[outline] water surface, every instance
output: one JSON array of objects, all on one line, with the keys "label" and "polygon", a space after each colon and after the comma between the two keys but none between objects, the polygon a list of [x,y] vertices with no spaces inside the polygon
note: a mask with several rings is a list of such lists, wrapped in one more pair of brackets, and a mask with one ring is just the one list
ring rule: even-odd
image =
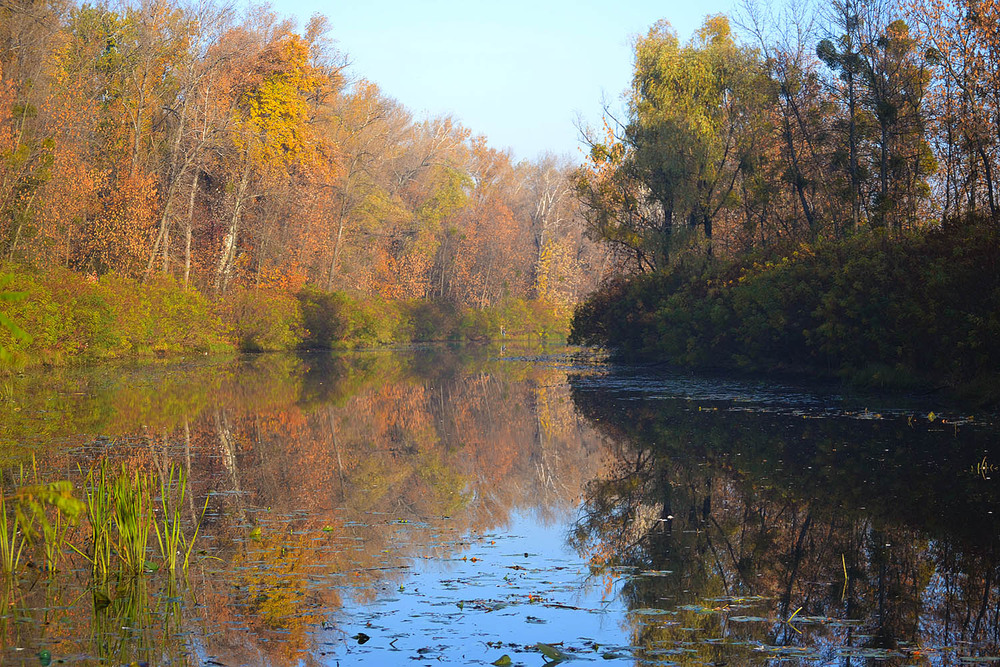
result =
[{"label": "water surface", "polygon": [[[208,506],[188,577],[155,572],[114,581],[107,604],[94,597],[88,562],[70,553],[55,574],[25,568],[15,585],[3,587],[2,664],[38,664],[46,659],[84,664],[489,664],[508,654],[514,664],[542,665],[542,642],[570,660],[616,664],[959,664],[997,660],[1000,628],[996,428],[991,417],[926,400],[845,398],[834,388],[612,368],[576,351],[558,349],[430,348],[337,355],[263,355],[231,361],[67,369],[7,380],[0,395],[0,454],[9,493],[19,468],[34,458],[45,479],[79,479],[79,470],[104,460],[160,471],[175,463],[191,471],[190,526]],[[70,540],[85,546],[89,531],[83,524]]]}]

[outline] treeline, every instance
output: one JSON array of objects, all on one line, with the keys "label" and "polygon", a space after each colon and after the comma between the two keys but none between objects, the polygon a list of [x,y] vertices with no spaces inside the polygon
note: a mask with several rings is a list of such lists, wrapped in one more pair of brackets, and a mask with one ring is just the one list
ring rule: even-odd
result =
[{"label": "treeline", "polygon": [[[997,229],[1000,223],[996,183],[1000,157],[1000,46],[996,6],[977,0],[838,0],[818,8],[793,3],[776,15],[748,1],[740,14],[738,35],[726,17],[712,16],[686,45],[662,21],[636,42],[634,76],[624,118],[609,116],[605,136],[591,136],[590,162],[574,176],[592,235],[613,250],[620,276],[655,275],[632,284],[612,283],[577,314],[577,338],[685,363],[766,368],[778,365],[853,375],[867,367],[957,379],[956,368],[996,373],[998,360],[982,351],[1000,332],[997,316]],[[613,323],[612,311],[652,328],[625,331]],[[924,364],[935,344],[937,354],[959,361]],[[743,295],[762,280],[768,283],[766,296]],[[624,312],[618,298],[630,299],[635,311]],[[900,342],[909,337],[919,352]],[[972,288],[979,299],[958,291]],[[924,298],[929,291],[944,304]]]},{"label": "treeline", "polygon": [[327,19],[315,15],[301,31],[266,7],[253,6],[241,14],[227,4],[158,0],[91,5],[64,0],[21,0],[0,4],[0,261],[45,273],[59,266],[98,280],[108,274],[148,283],[166,275],[219,301],[241,289],[261,287],[295,293],[304,285],[378,300],[421,299],[481,310],[512,298],[568,304],[590,288],[600,270],[600,253],[585,239],[568,179],[569,161],[550,156],[518,163],[448,117],[417,119],[373,83],[349,76],[346,56],[336,50]]}]

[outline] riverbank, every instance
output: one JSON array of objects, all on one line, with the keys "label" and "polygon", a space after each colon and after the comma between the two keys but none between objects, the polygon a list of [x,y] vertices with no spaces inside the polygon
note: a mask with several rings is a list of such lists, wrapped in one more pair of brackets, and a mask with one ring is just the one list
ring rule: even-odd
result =
[{"label": "riverbank", "polygon": [[423,300],[387,301],[304,287],[295,291],[272,288],[239,288],[215,300],[168,277],[142,282],[109,274],[97,280],[65,269],[37,272],[14,266],[0,267],[4,294],[15,296],[4,300],[3,313],[16,328],[0,325],[0,349],[6,350],[0,368],[20,368],[108,359],[320,348],[343,349],[433,341],[481,341],[511,337],[559,337],[568,333],[569,312],[547,303],[513,298],[483,310]]},{"label": "riverbank", "polygon": [[679,264],[669,271],[639,276],[604,287],[578,308],[572,321],[571,343],[608,347],[624,358],[663,361],[685,367],[802,374],[840,378],[854,385],[882,389],[947,388],[984,403],[1000,400],[1000,271],[1000,234],[994,226],[980,221],[965,221],[903,234],[859,233],[847,239],[800,246],[789,253],[725,261]]}]

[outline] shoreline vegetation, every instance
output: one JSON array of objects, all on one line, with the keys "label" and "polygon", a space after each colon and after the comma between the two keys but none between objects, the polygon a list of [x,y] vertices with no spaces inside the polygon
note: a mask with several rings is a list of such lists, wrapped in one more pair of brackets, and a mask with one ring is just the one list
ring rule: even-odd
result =
[{"label": "shoreline vegetation", "polygon": [[976,219],[891,236],[883,232],[860,232],[847,238],[801,245],[786,254],[754,254],[731,261],[682,261],[671,269],[605,285],[576,310],[568,342],[609,348],[620,358],[664,361],[681,367],[836,377],[862,388],[901,390],[949,390],[987,404],[1000,399],[1000,229]]},{"label": "shoreline vegetation", "polygon": [[5,315],[16,328],[0,326],[0,347],[7,357],[0,360],[0,372],[39,366],[128,358],[164,357],[197,353],[216,354],[312,349],[347,349],[432,341],[484,341],[508,338],[564,338],[568,332],[569,309],[540,301],[512,298],[482,309],[421,299],[390,301],[304,286],[295,292],[272,288],[233,288],[224,299],[211,300],[194,288],[186,289],[168,275],[146,283],[111,274],[94,279],[62,268],[39,272],[17,267],[5,267],[4,293],[16,297],[5,301]]},{"label": "shoreline vegetation", "polygon": [[876,389],[948,388],[982,403],[1000,400],[1000,107],[1000,42],[992,13],[965,11],[961,2],[846,0],[819,12],[746,3],[742,17],[710,16],[686,42],[663,20],[634,41],[633,77],[620,114],[607,108],[602,129],[581,128],[589,149],[582,164],[552,154],[520,162],[448,116],[421,119],[349,68],[329,20],[317,14],[300,27],[265,7],[191,6],[168,0],[147,5],[0,7],[0,90],[0,369],[107,359],[316,348],[346,349],[429,341],[565,336],[574,307],[571,342],[611,348],[620,354],[698,368],[821,375]]},{"label": "shoreline vegetation", "polygon": [[1000,285],[1000,51],[996,13],[962,1],[845,0],[818,6],[745,2],[733,17],[709,16],[686,42],[663,20],[635,39],[633,76],[622,113],[607,114],[604,130],[588,134],[589,156],[573,179],[591,237],[604,242],[619,276],[606,282],[576,310],[570,342],[604,346],[624,356],[697,368],[834,377],[865,388],[953,392],[978,404],[1000,401]]}]

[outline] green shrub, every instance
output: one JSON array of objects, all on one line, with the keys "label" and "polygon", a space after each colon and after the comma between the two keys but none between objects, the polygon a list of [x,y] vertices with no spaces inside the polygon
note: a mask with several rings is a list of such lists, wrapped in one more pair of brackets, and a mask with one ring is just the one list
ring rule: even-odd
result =
[{"label": "green shrub", "polygon": [[300,290],[297,295],[303,317],[304,328],[308,331],[303,344],[308,347],[332,348],[339,341],[345,340],[350,330],[349,313],[351,306],[349,297],[341,292],[326,292],[307,285]]},{"label": "green shrub", "polygon": [[306,336],[303,312],[299,300],[292,295],[282,290],[260,288],[235,289],[227,294],[220,305],[226,325],[240,350],[250,352],[287,350],[299,347]]},{"label": "green shrub", "polygon": [[502,330],[502,326],[499,315],[495,310],[466,309],[462,314],[458,326],[459,337],[464,340],[477,341],[484,341],[499,338]]},{"label": "green shrub", "polygon": [[878,386],[911,386],[916,382],[957,385],[970,382],[992,387],[997,383],[981,380],[1000,376],[1000,278],[1000,233],[992,224],[969,220],[891,237],[884,232],[860,233],[850,238],[801,247],[783,256],[758,256],[714,264],[700,272],[685,268],[623,280],[603,287],[575,310],[570,342],[609,347],[626,356],[654,358],[690,366],[820,372]]},{"label": "green shrub", "polygon": [[64,363],[72,359],[99,359],[126,356],[188,352],[217,351],[230,349],[223,327],[208,301],[196,291],[182,289],[172,278],[159,279],[150,284],[142,284],[130,279],[109,275],[97,280],[58,267],[40,274],[20,267],[10,267],[8,289],[23,293],[25,297],[5,307],[6,314],[30,335],[30,339],[18,338],[0,329],[0,344],[11,351],[14,365]]},{"label": "green shrub", "polygon": [[371,347],[390,344],[399,341],[399,335],[402,319],[400,307],[374,298],[366,301],[360,301],[354,302],[348,318],[349,328],[346,343],[348,347]]},{"label": "green shrub", "polygon": [[304,317],[304,321],[308,334],[303,343],[307,347],[332,348],[348,348],[389,344],[397,341],[400,329],[400,309],[375,298],[361,301],[343,292],[326,292],[307,285],[297,295]]},{"label": "green shrub", "polygon": [[108,339],[112,345],[109,349],[112,355],[134,354],[138,355],[218,351],[229,347],[223,323],[206,298],[196,290],[186,290],[172,277],[162,276],[147,284],[137,284],[134,280],[108,274],[100,280],[99,290],[113,311],[115,340]]},{"label": "green shrub", "polygon": [[449,303],[433,301],[412,301],[403,305],[404,324],[402,330],[406,338],[414,342],[421,342],[459,339],[461,335],[461,315],[458,308],[454,305]]},{"label": "green shrub", "polygon": [[234,288],[213,303],[196,290],[186,289],[170,276],[157,277],[147,284],[110,273],[98,280],[59,267],[42,274],[16,266],[3,268],[3,293],[19,293],[21,298],[3,300],[3,316],[29,335],[23,336],[10,326],[0,326],[0,349],[7,351],[0,363],[13,367],[34,363],[58,364],[74,359],[100,359],[131,356],[159,356],[189,352],[266,351],[299,348],[345,348],[370,347],[404,342],[485,340],[513,337],[564,335],[567,327],[567,312],[544,302],[511,299],[496,307],[484,309],[461,308],[453,304],[429,301],[387,302],[375,297],[360,298],[343,292],[327,292],[307,286],[293,294],[278,289]]}]

